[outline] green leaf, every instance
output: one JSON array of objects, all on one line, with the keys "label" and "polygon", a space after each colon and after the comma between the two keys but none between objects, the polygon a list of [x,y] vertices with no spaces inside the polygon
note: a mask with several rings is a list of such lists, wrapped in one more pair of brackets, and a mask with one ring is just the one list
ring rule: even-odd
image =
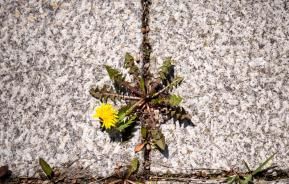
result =
[{"label": "green leaf", "polygon": [[252,176],[254,176],[263,170],[265,165],[271,160],[273,159],[273,157],[277,154],[275,153],[272,155],[261,164],[259,166],[254,172],[253,170]]},{"label": "green leaf", "polygon": [[162,96],[152,100],[151,102],[154,104],[164,105],[168,105],[174,107],[172,106],[177,106],[181,103],[182,99],[183,98],[177,95],[173,94],[172,95],[166,96]]},{"label": "green leaf", "polygon": [[120,121],[120,125],[118,125],[117,130],[121,132],[122,132],[127,128],[131,126],[135,121],[135,120],[137,117],[137,115],[132,115],[132,116],[124,118],[124,119],[121,123]]},{"label": "green leaf", "polygon": [[251,175],[246,175],[248,176],[244,176],[244,179],[240,181],[240,184],[249,184],[253,183],[253,176]]},{"label": "green leaf", "polygon": [[128,114],[127,113],[131,106],[132,105],[128,105],[121,107],[118,112],[118,121],[121,122],[123,121]]},{"label": "green leaf", "polygon": [[154,142],[157,146],[159,149],[164,150],[165,150],[166,145],[165,142],[165,138],[163,134],[158,130],[151,130],[152,137]]},{"label": "green leaf", "polygon": [[130,82],[126,81],[125,82],[125,78],[121,72],[116,69],[113,68],[107,65],[105,65],[105,67],[108,73],[110,78],[113,82],[113,84],[117,93],[122,94],[137,94],[135,95],[140,96],[142,95],[141,91],[140,91],[138,86],[132,86]]},{"label": "green leaf", "polygon": [[170,94],[169,100],[169,104],[172,106],[177,106],[181,103],[182,99],[183,98],[177,95],[173,95],[175,94],[171,95]]},{"label": "green leaf", "polygon": [[137,171],[139,167],[139,160],[136,158],[134,158],[131,162],[131,166],[130,164],[131,168],[131,172],[133,173]]},{"label": "green leaf", "polygon": [[239,180],[239,176],[235,175],[234,176],[230,176],[226,178],[226,182],[229,184],[237,183]]},{"label": "green leaf", "polygon": [[102,102],[106,102],[109,99],[113,101],[113,103],[116,99],[119,100],[123,99],[123,95],[120,95],[114,92],[111,88],[106,85],[103,86],[103,87],[99,89],[100,88],[91,88],[89,92],[90,94],[90,95],[99,100]]},{"label": "green leaf", "polygon": [[133,56],[131,56],[128,52],[127,54],[126,52],[125,57],[124,67],[128,69],[129,74],[133,76],[135,78],[133,79],[138,79],[139,75],[139,70],[137,66],[135,65]]},{"label": "green leaf", "polygon": [[170,83],[169,88],[172,89],[178,86],[183,82],[184,78],[179,76],[176,76],[174,80]]},{"label": "green leaf", "polygon": [[183,79],[183,77],[177,76],[178,77],[174,77],[176,78],[170,83],[157,92],[152,95],[152,98],[158,97],[160,95],[165,94],[169,91],[170,91],[178,86],[182,83]]},{"label": "green leaf", "polygon": [[164,135],[161,139],[157,140],[155,140],[156,145],[162,150],[165,150],[166,147]]},{"label": "green leaf", "polygon": [[134,158],[131,162],[129,166],[128,171],[127,178],[129,178],[132,174],[137,172],[140,164],[139,165],[139,160],[136,158]]},{"label": "green leaf", "polygon": [[134,59],[132,55],[130,53],[126,53],[125,56],[125,67],[132,64],[133,62],[134,64]]},{"label": "green leaf", "polygon": [[174,77],[174,64],[173,66],[171,58],[166,58],[161,67],[159,73],[160,78],[161,78],[164,85],[166,85],[172,81]]},{"label": "green leaf", "polygon": [[52,178],[53,174],[53,171],[49,164],[43,159],[41,158],[39,158],[39,163],[44,173],[45,173],[48,178]]},{"label": "green leaf", "polygon": [[140,80],[140,88],[144,93],[146,91],[144,79],[142,77]]},{"label": "green leaf", "polygon": [[157,130],[152,130],[150,131],[152,135],[152,137],[155,141],[156,140],[161,138],[161,133]]},{"label": "green leaf", "polygon": [[169,116],[167,117],[171,119],[172,117],[174,120],[185,121],[190,121],[191,117],[186,111],[183,107],[179,106],[171,107],[173,106],[166,105],[165,106],[161,106],[160,111],[162,114],[167,116]]},{"label": "green leaf", "polygon": [[147,128],[145,127],[141,127],[141,134],[143,139],[146,139],[147,135]]},{"label": "green leaf", "polygon": [[116,91],[117,92],[120,94],[124,94],[128,92],[129,91],[133,90],[127,81],[125,81],[125,78],[121,72],[116,69],[112,68],[111,66],[105,65],[105,67],[109,76],[112,81]]},{"label": "green leaf", "polygon": [[114,81],[114,82],[117,81],[123,80],[124,78],[121,72],[116,69],[112,68],[111,66],[105,65],[106,70],[109,75],[110,79]]}]

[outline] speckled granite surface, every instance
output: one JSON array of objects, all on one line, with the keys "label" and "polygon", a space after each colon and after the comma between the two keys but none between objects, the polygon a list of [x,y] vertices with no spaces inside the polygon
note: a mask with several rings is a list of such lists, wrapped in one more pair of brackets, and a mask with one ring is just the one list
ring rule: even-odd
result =
[{"label": "speckled granite surface", "polygon": [[122,145],[118,143],[110,143],[109,137],[104,133],[93,127],[97,123],[90,120],[90,114],[97,103],[88,93],[90,86],[95,85],[97,81],[105,79],[106,73],[103,69],[103,64],[108,63],[114,66],[119,66],[124,57],[124,52],[130,52],[136,55],[139,51],[139,46],[142,40],[140,29],[141,23],[140,19],[141,5],[135,1],[94,1],[28,1],[0,1],[0,115],[0,165],[8,164],[15,174],[32,176],[39,167],[37,160],[39,156],[43,157],[52,165],[56,166],[80,159],[74,166],[81,165],[91,171],[94,175],[107,176],[112,172],[117,162],[127,163],[134,155],[133,148],[139,136],[129,142]]},{"label": "speckled granite surface", "polygon": [[[185,82],[177,92],[186,98],[183,104],[192,115],[196,127],[181,127],[172,123],[162,126],[169,146],[168,159],[156,151],[152,157],[152,171],[159,173],[173,172],[178,173],[187,173],[196,168],[215,168],[228,169],[239,166],[243,158],[253,166],[278,150],[275,160],[281,167],[288,167],[289,157],[288,147],[289,143],[289,102],[288,98],[289,86],[289,39],[289,15],[286,0],[257,2],[253,1],[199,1],[155,0],[152,7],[150,37],[158,65],[164,57],[172,56],[178,65],[175,69],[185,77]],[[134,155],[133,146],[138,141],[138,137],[125,144],[111,143],[107,135],[94,128],[97,123],[88,118],[97,102],[88,95],[89,87],[99,81],[103,83],[106,79],[106,74],[102,69],[102,64],[120,66],[125,52],[130,52],[134,55],[138,54],[141,41],[140,25],[141,7],[139,2],[122,0],[105,2],[101,0],[81,1],[0,1],[0,159],[0,165],[8,164],[15,174],[32,176],[38,168],[37,159],[40,155],[50,163],[57,166],[80,158],[75,165],[83,166],[98,176],[108,176],[118,161],[126,162]]]},{"label": "speckled granite surface", "polygon": [[172,56],[177,64],[176,70],[182,73],[185,78],[185,82],[177,92],[186,98],[183,104],[193,116],[192,120],[197,126],[184,128],[172,123],[162,127],[165,131],[165,135],[169,144],[169,159],[156,152],[153,157],[154,163],[152,169],[155,172],[189,173],[192,168],[221,168],[226,169],[243,167],[242,159],[254,166],[274,153],[278,151],[274,161],[284,167],[288,167],[289,159],[289,101],[288,97],[289,91],[289,2],[285,0],[271,1],[227,1],[223,0],[201,1],[156,0],[152,7],[151,18],[151,35],[153,54],[160,63],[165,56]]}]

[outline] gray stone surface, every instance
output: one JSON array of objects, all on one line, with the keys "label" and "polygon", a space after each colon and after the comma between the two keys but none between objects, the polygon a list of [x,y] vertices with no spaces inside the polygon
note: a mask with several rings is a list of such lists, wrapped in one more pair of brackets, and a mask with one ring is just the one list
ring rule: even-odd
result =
[{"label": "gray stone surface", "polygon": [[167,138],[169,154],[167,159],[157,152],[153,153],[153,165],[152,170],[157,173],[171,172],[176,173],[190,173],[192,168],[213,168],[218,169],[243,168],[242,159],[246,160],[253,167],[274,153],[278,152],[273,162],[283,167],[288,167],[289,159],[289,102],[288,98],[289,88],[289,10],[288,12],[289,2],[284,0],[251,1],[247,0],[239,1],[230,1],[220,0],[204,1],[190,0],[186,1],[176,0],[157,0],[153,2],[151,17],[151,32],[150,37],[157,62],[161,63],[163,58],[171,56],[175,59],[177,65],[176,70],[185,77],[185,83],[176,91],[185,98],[183,104],[193,116],[192,120],[197,127],[182,128],[177,122],[176,127],[172,122],[162,127]]},{"label": "gray stone surface", "polygon": [[[190,173],[192,169],[209,168],[221,169],[242,168],[242,158],[254,166],[274,152],[279,151],[274,161],[282,167],[288,167],[289,157],[289,134],[289,102],[288,98],[289,86],[288,78],[289,66],[289,13],[287,0],[271,1],[201,1],[153,0],[150,37],[158,67],[164,57],[172,56],[177,65],[176,71],[185,77],[185,82],[176,92],[185,98],[183,105],[193,116],[192,120],[197,127],[183,127],[172,122],[162,126],[168,145],[168,155],[164,156],[155,151],[152,156],[152,171],[156,173]],[[125,52],[130,52],[134,55],[138,55],[141,41],[140,25],[141,7],[139,2],[122,0],[114,1],[91,0],[73,1],[0,1],[0,165],[8,164],[16,175],[31,176],[39,169],[37,160],[40,155],[53,165],[58,166],[79,159],[73,166],[83,166],[97,176],[107,176],[113,172],[112,168],[118,163],[125,163],[134,156],[133,147],[138,141],[138,136],[126,144],[111,143],[107,135],[98,130],[99,123],[91,120],[90,115],[97,104],[88,93],[89,87],[97,83],[101,85],[108,80],[102,65],[107,64],[120,67]]]},{"label": "gray stone surface", "polygon": [[99,123],[90,120],[90,115],[97,102],[88,93],[91,85],[99,84],[107,80],[106,73],[103,69],[103,63],[118,67],[122,62],[125,52],[130,52],[136,56],[139,51],[139,46],[141,42],[140,22],[141,9],[140,2],[122,0],[114,1],[105,1],[99,0],[83,1],[6,1],[0,0],[0,165],[8,164],[15,175],[32,176],[39,167],[37,159],[41,156],[55,167],[79,159],[73,166],[81,165],[95,175],[100,176],[106,176],[112,173],[117,162],[127,163],[134,155],[133,146],[138,140],[138,136],[126,144],[110,143],[109,137],[93,125],[99,126]]}]

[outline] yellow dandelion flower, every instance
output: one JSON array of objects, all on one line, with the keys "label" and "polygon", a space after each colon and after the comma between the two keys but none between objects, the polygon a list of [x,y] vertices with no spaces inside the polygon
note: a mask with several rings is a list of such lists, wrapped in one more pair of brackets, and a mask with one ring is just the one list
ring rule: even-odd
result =
[{"label": "yellow dandelion flower", "polygon": [[115,126],[117,122],[118,117],[117,115],[117,111],[111,104],[107,104],[103,103],[97,108],[96,107],[95,113],[91,116],[96,119],[99,118],[103,124],[101,125],[107,129],[111,129],[110,128]]}]

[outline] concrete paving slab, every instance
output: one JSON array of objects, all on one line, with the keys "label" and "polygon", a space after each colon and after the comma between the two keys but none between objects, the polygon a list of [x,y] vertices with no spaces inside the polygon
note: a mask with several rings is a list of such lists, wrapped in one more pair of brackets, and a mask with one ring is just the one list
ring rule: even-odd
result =
[{"label": "concrete paving slab", "polygon": [[158,152],[153,153],[152,171],[156,173],[190,173],[192,169],[206,168],[223,169],[243,169],[242,160],[246,160],[253,168],[277,151],[274,163],[283,167],[288,167],[289,159],[288,149],[289,145],[289,101],[288,97],[289,87],[288,79],[289,75],[289,21],[288,1],[283,0],[275,1],[232,1],[220,0],[204,1],[190,0],[186,1],[172,0],[155,0],[151,8],[150,36],[153,48],[153,54],[159,65],[165,57],[171,56],[176,61],[176,71],[185,77],[185,82],[176,92],[184,97],[183,104],[193,117],[192,121],[197,126],[184,128],[182,125],[171,123],[162,126],[168,145],[167,158]]},{"label": "concrete paving slab", "polygon": [[120,0],[116,1],[89,0],[77,1],[38,1],[34,0],[26,1],[6,1],[0,0],[0,7],[0,123],[0,165],[8,164],[15,175],[24,176],[33,176],[38,169],[38,157],[42,157],[53,166],[60,167],[67,163],[77,160],[73,167],[82,167],[92,172],[93,175],[102,176],[109,176],[118,162],[127,163],[134,156],[133,147],[138,140],[138,136],[126,144],[112,143],[106,133],[99,131],[99,123],[91,121],[90,115],[98,102],[88,94],[90,87],[100,81],[100,85],[107,80],[107,75],[103,68],[103,63],[118,67],[122,64],[125,52],[131,52],[134,56],[138,54],[142,36],[140,31],[141,21],[141,4],[137,1]]},{"label": "concrete paving slab", "polygon": [[[289,19],[288,4],[285,0],[256,2],[252,1],[200,1],[154,0],[151,9],[150,33],[153,49],[153,56],[159,65],[165,57],[172,56],[177,65],[176,71],[185,77],[185,82],[176,92],[184,97],[183,106],[192,114],[195,127],[187,127],[171,122],[162,126],[168,145],[168,153],[164,155],[154,151],[152,157],[152,172],[157,173],[191,174],[192,169],[212,168],[217,169],[243,169],[242,160],[246,160],[251,166],[255,166],[273,153],[279,151],[273,162],[284,168],[288,167],[289,156],[288,147],[289,102],[288,98],[289,48],[288,34]],[[33,176],[39,168],[37,161],[38,157],[43,157],[52,165],[57,166],[77,160],[73,167],[84,167],[95,176],[103,177],[111,175],[116,164],[126,163],[134,156],[133,149],[138,140],[138,136],[124,144],[111,142],[106,134],[98,130],[99,124],[89,118],[97,102],[87,93],[91,85],[107,82],[106,72],[102,70],[105,63],[120,68],[125,51],[138,55],[142,37],[140,32],[141,22],[141,6],[139,2],[122,0],[105,2],[100,0],[66,1],[0,1],[0,111],[0,165],[8,164],[16,175]]]}]

